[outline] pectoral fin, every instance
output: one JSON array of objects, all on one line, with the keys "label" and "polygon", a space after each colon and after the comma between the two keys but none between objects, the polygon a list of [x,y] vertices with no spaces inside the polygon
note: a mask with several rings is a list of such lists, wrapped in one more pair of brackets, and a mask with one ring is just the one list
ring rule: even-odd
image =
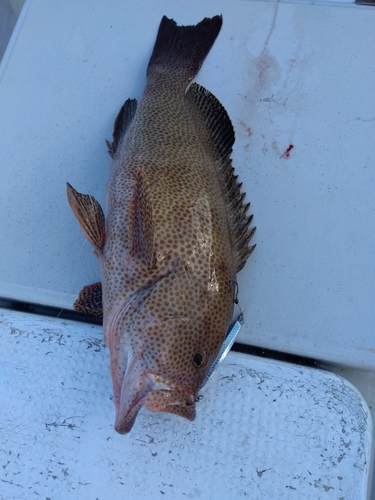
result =
[{"label": "pectoral fin", "polygon": [[100,281],[91,285],[84,287],[79,294],[79,296],[73,306],[74,310],[82,313],[91,315],[98,319],[103,319],[102,296],[102,286]]},{"label": "pectoral fin", "polygon": [[129,210],[130,220],[129,234],[131,245],[130,251],[133,256],[142,260],[149,269],[153,268],[156,262],[154,244],[154,233],[153,206],[151,189],[147,177],[139,167],[136,176]]},{"label": "pectoral fin", "polygon": [[105,240],[105,220],[103,211],[100,205],[93,196],[82,194],[78,192],[67,182],[67,194],[69,203],[77,219],[82,230],[87,238],[96,250],[102,250]]}]

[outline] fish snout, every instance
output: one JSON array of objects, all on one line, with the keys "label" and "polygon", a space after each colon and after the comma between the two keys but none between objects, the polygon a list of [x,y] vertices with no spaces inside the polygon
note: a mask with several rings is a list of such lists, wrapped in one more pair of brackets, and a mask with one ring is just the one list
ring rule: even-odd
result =
[{"label": "fish snout", "polygon": [[171,390],[165,390],[161,389],[159,390],[155,390],[150,392],[145,399],[144,404],[149,411],[158,412],[168,412],[177,415],[192,421],[196,418],[195,401],[191,396],[177,389]]},{"label": "fish snout", "polygon": [[120,399],[116,415],[115,430],[121,434],[129,432],[133,426],[137,415],[142,406],[153,412],[168,412],[182,417],[191,421],[195,419],[196,415],[195,404],[195,395],[180,388],[175,384],[151,373],[143,373],[137,380],[125,375],[122,386]]}]

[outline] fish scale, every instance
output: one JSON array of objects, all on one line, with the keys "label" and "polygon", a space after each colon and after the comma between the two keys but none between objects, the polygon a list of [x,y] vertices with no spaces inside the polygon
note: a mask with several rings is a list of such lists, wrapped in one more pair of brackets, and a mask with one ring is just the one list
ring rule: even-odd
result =
[{"label": "fish scale", "polygon": [[252,216],[247,216],[248,208],[230,160],[234,136],[233,128],[225,109],[211,93],[195,83],[188,85],[198,71],[221,29],[222,17],[206,18],[195,26],[180,26],[164,16],[161,22],[154,48],[148,67],[146,87],[139,104],[133,98],[126,101],[116,118],[112,142],[106,142],[113,161],[110,179],[107,190],[107,214],[105,220],[103,210],[93,197],[79,193],[68,184],[69,202],[85,234],[93,245],[100,261],[102,298],[98,292],[98,283],[84,288],[74,306],[77,310],[90,312],[103,317],[104,337],[110,351],[116,415],[115,429],[121,433],[129,432],[141,407],[145,406],[148,410],[168,412],[193,420],[198,390],[207,376],[222,346],[233,312],[236,274],[244,265],[255,246],[249,245],[255,229],[249,230]]}]

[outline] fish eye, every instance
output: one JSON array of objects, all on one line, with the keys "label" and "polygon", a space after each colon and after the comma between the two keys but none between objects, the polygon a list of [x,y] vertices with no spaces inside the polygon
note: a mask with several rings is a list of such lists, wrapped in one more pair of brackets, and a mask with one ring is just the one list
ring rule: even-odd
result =
[{"label": "fish eye", "polygon": [[200,368],[204,366],[206,364],[207,360],[207,356],[205,351],[203,350],[200,351],[195,353],[193,358],[193,362],[196,367]]}]

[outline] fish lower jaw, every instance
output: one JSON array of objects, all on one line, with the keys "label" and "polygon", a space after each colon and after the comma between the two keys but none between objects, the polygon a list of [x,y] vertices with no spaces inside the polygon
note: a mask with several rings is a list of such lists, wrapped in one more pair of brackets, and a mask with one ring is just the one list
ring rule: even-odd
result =
[{"label": "fish lower jaw", "polygon": [[[179,389],[171,384],[164,382],[155,382],[155,377],[151,374],[147,374],[146,379],[148,379],[147,389],[142,391],[136,395],[132,401],[121,401],[116,414],[115,430],[121,434],[128,433],[133,426],[138,413],[143,405],[151,412],[168,412],[185,418],[191,421],[195,419],[196,414],[195,407],[195,399],[194,395]],[[152,388],[148,388],[152,380],[154,383]]]}]

